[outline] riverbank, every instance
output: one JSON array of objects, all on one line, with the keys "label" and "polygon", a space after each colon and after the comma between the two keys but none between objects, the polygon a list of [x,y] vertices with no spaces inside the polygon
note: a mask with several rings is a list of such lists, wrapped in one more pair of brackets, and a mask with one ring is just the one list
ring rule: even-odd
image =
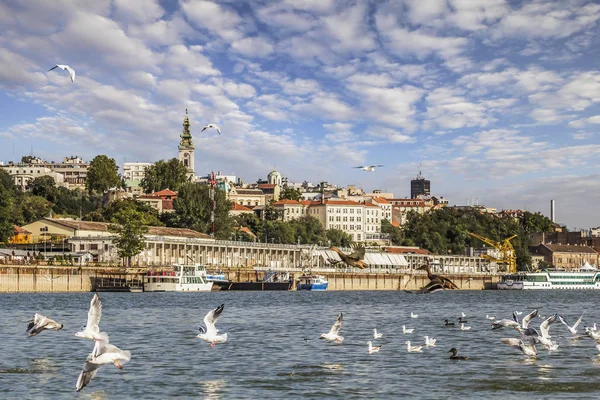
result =
[{"label": "riverbank", "polygon": [[[91,292],[91,278],[110,278],[134,280],[139,279],[146,273],[146,269],[133,269],[125,273],[121,268],[93,267],[43,266],[26,266],[0,265],[0,293],[19,292]],[[426,285],[429,281],[425,274],[393,273],[332,272],[312,272],[325,276],[329,283],[328,290],[416,290]],[[500,277],[499,275],[465,275],[454,274],[446,275],[462,290],[471,290],[494,289]],[[227,279],[237,282],[255,281],[262,278],[262,273],[249,269],[231,269],[223,271]],[[296,278],[301,274],[297,272],[291,275]]]}]

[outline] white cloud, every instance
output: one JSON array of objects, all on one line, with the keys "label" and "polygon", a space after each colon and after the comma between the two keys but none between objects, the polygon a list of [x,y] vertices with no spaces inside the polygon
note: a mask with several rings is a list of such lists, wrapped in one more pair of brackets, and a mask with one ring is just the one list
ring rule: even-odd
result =
[{"label": "white cloud", "polygon": [[392,143],[411,143],[415,142],[415,138],[403,133],[387,127],[381,126],[371,126],[364,132],[368,135],[373,137],[380,138]]},{"label": "white cloud", "polygon": [[232,42],[243,38],[245,29],[244,22],[237,12],[231,8],[214,3],[210,1],[198,0],[182,0],[181,8],[190,22],[198,28],[204,28],[228,42]]},{"label": "white cloud", "polygon": [[178,75],[183,71],[192,76],[204,76],[219,75],[220,71],[214,68],[210,59],[204,55],[204,47],[197,45],[188,47],[182,44],[177,44],[179,45],[170,46],[167,53],[164,58],[163,65],[167,67],[167,68],[173,76]]},{"label": "white cloud", "polygon": [[155,21],[163,16],[164,11],[158,2],[158,0],[114,0],[115,15],[117,19],[128,22],[141,23],[147,23]]},{"label": "white cloud", "polygon": [[247,38],[240,39],[233,42],[231,46],[233,50],[246,56],[257,58],[264,57],[269,55],[274,52],[274,47],[267,39],[260,37],[245,37]]}]

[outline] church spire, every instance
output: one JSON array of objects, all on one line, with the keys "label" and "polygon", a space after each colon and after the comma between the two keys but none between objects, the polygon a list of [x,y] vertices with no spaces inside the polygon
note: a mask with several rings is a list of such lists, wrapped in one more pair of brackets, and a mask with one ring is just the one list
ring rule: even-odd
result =
[{"label": "church spire", "polygon": [[190,124],[188,114],[188,110],[186,106],[186,113],[183,124],[183,130],[181,135],[179,136],[181,137],[180,146],[193,146],[192,140],[192,136],[190,130]]}]

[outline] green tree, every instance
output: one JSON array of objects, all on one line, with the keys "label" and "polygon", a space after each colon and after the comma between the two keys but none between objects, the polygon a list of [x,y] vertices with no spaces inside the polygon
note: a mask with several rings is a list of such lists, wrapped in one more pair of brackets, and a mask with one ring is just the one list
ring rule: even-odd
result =
[{"label": "green tree", "polygon": [[393,226],[389,220],[383,219],[381,223],[381,230],[382,234],[387,234],[392,244],[398,246],[403,245],[407,245],[402,231],[399,227]]},{"label": "green tree", "polygon": [[[13,211],[14,197],[12,191],[4,186],[0,178],[0,243],[7,243],[8,239],[14,235],[13,218]],[[9,175],[4,171],[0,169],[0,177],[4,174]]]},{"label": "green tree", "polygon": [[255,213],[243,213],[233,217],[233,224],[238,227],[245,227],[249,228],[252,232],[256,234],[260,230],[261,220],[257,217]]},{"label": "green tree", "polygon": [[16,224],[21,225],[27,224],[38,220],[50,216],[52,208],[52,204],[43,197],[39,196],[35,196],[28,193],[25,193],[17,197],[19,202],[15,203],[14,209],[15,213],[13,217],[13,220]]},{"label": "green tree", "polygon": [[187,173],[187,169],[176,157],[167,161],[161,160],[150,166],[145,169],[145,176],[140,183],[140,186],[144,188],[145,193],[150,193],[166,189],[178,191],[182,185],[188,182]]},{"label": "green tree", "polygon": [[280,200],[286,199],[299,201],[302,197],[302,193],[301,190],[295,188],[289,187],[285,187],[283,191],[281,192],[280,196]]},{"label": "green tree", "polygon": [[142,222],[143,214],[132,208],[124,208],[115,214],[113,217],[114,224],[109,225],[109,231],[118,235],[113,239],[113,243],[118,247],[118,254],[121,258],[125,267],[131,267],[131,258],[144,250],[145,246],[145,239],[144,235],[149,229]]},{"label": "green tree", "polygon": [[330,246],[343,247],[350,247],[352,240],[352,236],[342,230],[338,229],[328,229],[326,232],[326,237],[329,242]]},{"label": "green tree", "polygon": [[56,203],[57,191],[54,178],[50,176],[41,176],[36,178],[29,182],[28,186],[31,193],[36,196],[40,196],[53,203]]},{"label": "green tree", "polygon": [[306,215],[296,219],[292,220],[288,223],[294,228],[296,243],[299,239],[301,243],[312,244],[326,243],[327,241],[323,227],[320,221],[312,216]]},{"label": "green tree", "polygon": [[157,210],[155,209],[147,203],[141,202],[131,198],[127,198],[110,202],[101,212],[102,216],[102,220],[106,222],[117,223],[120,214],[125,210],[133,210],[139,213],[140,218],[143,225],[152,226],[162,226],[163,224],[160,220]]},{"label": "green tree", "polygon": [[[57,214],[80,217],[78,216],[84,216],[96,210],[101,206],[103,197],[102,194],[90,194],[78,189],[70,190],[64,187],[56,187],[56,200],[53,209],[53,211]],[[87,219],[91,221],[95,219]]]},{"label": "green tree", "polygon": [[118,167],[114,159],[110,158],[105,155],[97,155],[91,162],[87,173],[86,188],[89,193],[96,193],[103,194],[107,189],[120,186],[121,180],[118,171]]},{"label": "green tree", "polygon": [[[211,217],[212,203],[209,194],[209,186],[189,182],[182,185],[179,189],[178,195],[173,204],[175,211],[171,217],[169,223],[172,226],[191,229],[208,234],[211,234]],[[231,202],[227,200],[225,192],[215,188],[215,217],[214,221],[215,227],[215,237],[219,239],[229,239],[233,231],[233,220],[229,215],[232,206]]]}]

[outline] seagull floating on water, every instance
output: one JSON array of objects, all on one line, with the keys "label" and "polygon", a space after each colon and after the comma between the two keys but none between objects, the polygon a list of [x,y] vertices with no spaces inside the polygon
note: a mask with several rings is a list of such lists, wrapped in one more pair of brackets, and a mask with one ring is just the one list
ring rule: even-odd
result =
[{"label": "seagull floating on water", "polygon": [[462,331],[466,331],[471,330],[471,326],[465,326],[464,323],[461,323],[460,328]]},{"label": "seagull floating on water", "polygon": [[343,342],[344,339],[345,338],[339,335],[339,331],[341,328],[343,319],[343,315],[342,312],[340,312],[335,322],[328,333],[322,333],[320,336],[321,339],[325,339],[329,341],[334,341],[334,342],[339,344]]},{"label": "seagull floating on water", "polygon": [[221,134],[220,127],[215,124],[212,124],[212,123],[203,127],[202,131],[201,132],[205,131],[207,129],[213,128],[217,131],[219,135]]},{"label": "seagull floating on water", "polygon": [[377,346],[373,346],[371,341],[369,341],[367,342],[368,346],[368,350],[369,354],[371,354],[377,352],[381,349],[382,346],[381,345]]},{"label": "seagull floating on water", "polygon": [[75,71],[67,65],[60,65],[58,64],[56,65],[47,72],[49,72],[57,68],[59,68],[63,70],[68,71],[71,81],[74,82],[75,78]]},{"label": "seagull floating on water", "polygon": [[363,171],[374,172],[375,172],[376,168],[383,167],[385,166],[383,165],[372,165],[368,166],[364,166],[352,167],[358,169],[362,169]]},{"label": "seagull floating on water", "polygon": [[559,315],[558,317],[562,324],[563,323],[573,335],[576,335],[577,333],[577,328],[581,322],[584,314],[585,314],[586,310],[584,310],[584,311],[578,320],[571,326],[569,325],[563,317]]},{"label": "seagull floating on water", "polygon": [[410,341],[406,341],[405,343],[407,347],[407,351],[410,352],[422,352],[422,345],[412,346]]},{"label": "seagull floating on water", "polygon": [[497,319],[493,316],[487,315],[486,313],[486,319],[490,320],[494,320]]},{"label": "seagull floating on water", "polygon": [[102,312],[102,303],[97,293],[95,293],[90,303],[90,307],[88,311],[88,316],[86,325],[83,331],[77,332],[73,336],[94,340],[102,339],[107,340],[107,334],[104,332],[100,333],[99,323],[101,318]]},{"label": "seagull floating on water", "polygon": [[217,320],[221,314],[224,308],[224,304],[222,304],[215,309],[208,312],[204,318],[205,327],[200,326],[199,329],[201,333],[197,335],[197,337],[212,344],[211,345],[212,348],[218,343],[226,343],[228,335],[225,333],[221,335],[218,334],[218,331],[215,326]]},{"label": "seagull floating on water", "polygon": [[55,321],[40,314],[37,312],[32,320],[28,321],[28,325],[26,331],[29,337],[35,336],[44,330],[51,329],[60,330],[63,328],[63,324],[59,324]]},{"label": "seagull floating on water", "polygon": [[128,351],[124,351],[113,345],[109,344],[108,337],[101,339],[96,339],[94,349],[87,359],[78,378],[76,385],[76,391],[80,391],[84,387],[95,377],[97,371],[102,365],[112,363],[119,369],[123,369],[122,365],[131,359],[131,353]]},{"label": "seagull floating on water", "polygon": [[383,334],[382,333],[378,333],[376,327],[374,330],[373,328],[373,333],[374,339],[378,339],[382,338]]},{"label": "seagull floating on water", "polygon": [[402,333],[405,334],[409,334],[414,332],[414,328],[407,329],[404,324],[402,327]]},{"label": "seagull floating on water", "polygon": [[413,314],[415,313],[411,312],[411,318],[418,318],[418,314]]},{"label": "seagull floating on water", "polygon": [[425,341],[424,345],[427,347],[435,347],[435,346],[437,339],[431,338],[428,337],[430,336],[424,336]]}]

